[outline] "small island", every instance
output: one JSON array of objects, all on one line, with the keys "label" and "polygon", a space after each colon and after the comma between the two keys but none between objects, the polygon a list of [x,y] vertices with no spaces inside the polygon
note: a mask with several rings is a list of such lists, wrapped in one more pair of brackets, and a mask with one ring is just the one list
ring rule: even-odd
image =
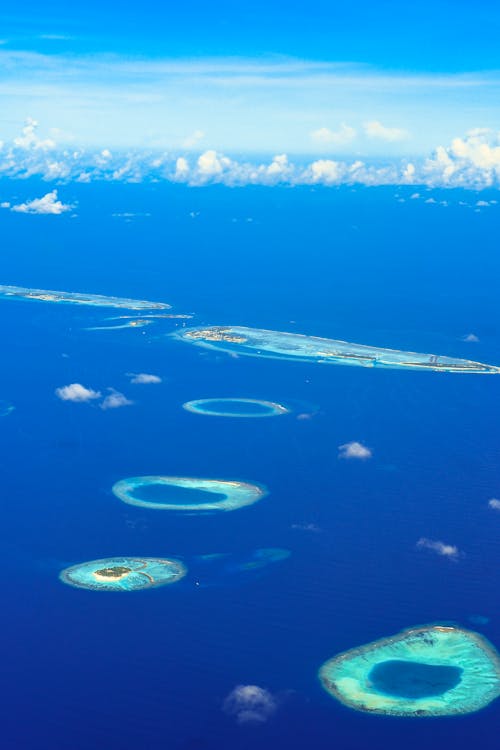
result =
[{"label": "small island", "polygon": [[232,511],[255,503],[267,495],[267,491],[263,486],[246,482],[236,481],[167,476],[145,476],[122,479],[111,488],[114,495],[124,502],[136,506],[159,510],[165,510],[192,513],[223,511]]},{"label": "small island", "polygon": [[279,403],[263,400],[247,398],[208,398],[189,401],[182,405],[185,410],[196,414],[208,416],[250,418],[258,418],[284,415],[290,413],[290,409]]},{"label": "small island", "polygon": [[356,710],[377,714],[412,717],[449,716],[474,712],[483,708],[500,695],[500,656],[489,642],[478,633],[457,627],[438,625],[430,625],[403,631],[396,635],[367,644],[340,654],[326,662],[319,670],[319,678],[326,691],[345,705]]},{"label": "small island", "polygon": [[82,563],[67,568],[60,573],[60,580],[74,587],[100,591],[132,591],[161,586],[177,582],[186,575],[187,570],[181,561],[172,559],[125,557],[119,557],[96,560]]},{"label": "small island", "polygon": [[358,366],[369,368],[392,368],[408,370],[419,370],[464,373],[500,374],[500,367],[452,357],[377,347],[337,340],[292,333],[234,326],[185,328],[170,335],[183,341],[210,348],[249,356],[312,362],[324,364],[340,364]]}]

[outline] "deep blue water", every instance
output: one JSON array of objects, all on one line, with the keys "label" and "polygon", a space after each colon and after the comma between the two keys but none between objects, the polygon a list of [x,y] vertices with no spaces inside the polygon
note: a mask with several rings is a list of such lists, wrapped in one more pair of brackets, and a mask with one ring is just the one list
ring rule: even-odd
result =
[{"label": "deep blue water", "polygon": [[[32,302],[0,301],[3,365],[0,376],[0,399],[14,403],[16,410],[0,420],[2,604],[2,745],[22,750],[136,750],[240,750],[277,747],[352,750],[363,748],[469,748],[480,739],[483,750],[497,748],[500,700],[477,714],[452,719],[410,720],[369,716],[345,709],[322,690],[315,673],[333,654],[417,624],[446,620],[477,629],[499,647],[498,570],[500,515],[486,504],[500,493],[499,386],[497,377],[341,367],[228,356],[172,340],[167,336],[180,321],[161,321],[140,330],[84,331],[118,312]],[[478,198],[468,193],[433,194],[452,201],[448,207],[394,199],[395,189],[241,189],[101,184],[59,187],[61,199],[78,203],[77,217],[28,216],[1,210],[2,283],[168,301],[180,312],[196,312],[193,324],[231,324],[295,331],[381,346],[454,355],[500,365],[498,207],[476,212],[457,203]],[[215,516],[183,516],[127,506],[110,494],[116,480],[145,473],[240,479],[267,485],[271,494],[253,507]],[[114,555],[176,556],[192,568],[192,575],[172,587],[120,595],[75,590],[58,581],[59,570],[76,562]],[[296,413],[267,420],[200,417],[181,409],[187,400],[230,395],[296,404]],[[263,723],[242,725],[222,709],[226,696],[239,684],[255,684],[271,692],[279,707]],[[101,391],[113,386],[136,403],[107,412],[94,405],[58,401],[54,389],[75,381]],[[257,548],[290,549],[291,556],[248,575],[237,570]],[[49,189],[46,183],[0,181],[0,200],[40,196]],[[456,562],[415,546],[421,536],[457,545],[462,554]],[[358,439],[373,450],[370,461],[338,460],[338,445]],[[156,373],[164,379],[161,385],[130,385],[127,372]],[[201,563],[199,555],[227,552],[236,565]],[[149,213],[128,221],[112,213]],[[480,615],[490,620],[473,626],[468,617]],[[480,338],[476,344],[460,340],[471,332]]]},{"label": "deep blue water", "polygon": [[388,660],[378,664],[369,672],[369,679],[376,687],[379,692],[389,695],[412,699],[431,696],[440,696],[459,685],[461,680],[462,668],[455,666],[432,665],[424,663],[414,663],[397,660]]}]

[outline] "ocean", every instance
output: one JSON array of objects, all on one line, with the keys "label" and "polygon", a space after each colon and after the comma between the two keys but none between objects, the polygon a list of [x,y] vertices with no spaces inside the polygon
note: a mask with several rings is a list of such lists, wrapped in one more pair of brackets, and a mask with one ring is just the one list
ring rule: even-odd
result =
[{"label": "ocean", "polygon": [[[478,631],[500,649],[498,594],[499,512],[487,504],[500,494],[499,382],[495,376],[350,367],[229,355],[185,344],[170,335],[181,326],[235,325],[301,333],[384,347],[454,356],[500,365],[498,206],[476,207],[478,195],[468,190],[429,190],[412,199],[413,188],[191,187],[163,183],[58,185],[59,195],[76,210],[60,216],[35,216],[0,209],[3,284],[169,302],[174,314],[193,314],[193,319],[156,319],[146,327],[88,331],[127,311],[30,301],[0,300],[4,361],[0,377],[0,398],[16,408],[0,420],[2,496],[3,638],[2,746],[19,750],[130,750],[222,750],[407,748],[497,748],[500,701],[462,717],[413,719],[369,715],[346,708],[323,691],[316,672],[335,654],[416,625],[447,622]],[[264,485],[270,493],[258,503],[230,513],[186,515],[125,505],[110,490],[117,480],[146,474],[241,480]],[[88,560],[125,555],[181,559],[189,574],[177,584],[128,594],[87,591],[67,586],[58,579],[63,568]],[[265,419],[209,417],[188,413],[181,404],[197,398],[259,398],[291,406],[291,414]],[[104,411],[96,400],[76,404],[58,399],[55,390],[74,382],[108,395],[113,388],[134,403]],[[0,200],[18,203],[53,189],[40,180],[0,181]],[[243,715],[228,698],[238,686],[259,686],[265,705],[256,718]],[[339,458],[339,447],[352,441],[366,445],[373,455],[365,460]],[[254,567],[256,549],[287,549],[289,556]],[[453,556],[416,546],[422,537],[457,547]],[[132,384],[130,373],[154,373],[162,383]]]}]

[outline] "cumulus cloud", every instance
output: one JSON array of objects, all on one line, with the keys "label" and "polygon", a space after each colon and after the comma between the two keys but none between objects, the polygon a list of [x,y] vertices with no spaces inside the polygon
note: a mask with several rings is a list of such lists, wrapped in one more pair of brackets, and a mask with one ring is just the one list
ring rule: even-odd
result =
[{"label": "cumulus cloud", "polygon": [[404,140],[409,138],[409,132],[400,128],[384,126],[381,122],[374,120],[375,121],[364,122],[364,128],[365,134],[370,138],[374,138],[390,142],[395,142]]},{"label": "cumulus cloud", "polygon": [[472,333],[470,333],[464,336],[463,336],[462,340],[465,342],[479,342],[479,340],[480,340],[478,336]]},{"label": "cumulus cloud", "polygon": [[201,154],[197,161],[198,170],[200,175],[211,177],[221,174],[224,167],[230,162],[224,157],[220,158],[215,150],[209,150]]},{"label": "cumulus cloud", "polygon": [[55,141],[51,139],[40,139],[37,134],[38,126],[38,122],[32,118],[27,118],[25,125],[22,129],[21,135],[14,139],[14,145],[18,148],[27,150],[32,149],[50,150],[56,147]]},{"label": "cumulus cloud", "polygon": [[267,690],[256,685],[238,685],[229,694],[225,699],[223,705],[224,711],[230,715],[236,718],[237,722],[242,724],[247,723],[262,723],[266,721],[274,714],[277,709],[278,705],[276,698]]},{"label": "cumulus cloud", "polygon": [[55,392],[58,397],[59,398],[64,401],[85,402],[97,399],[101,397],[101,393],[88,388],[79,383],[74,383],[69,385],[57,388]]},{"label": "cumulus cloud", "polygon": [[341,182],[343,172],[341,163],[331,160],[317,160],[310,165],[311,177],[311,181],[317,183],[331,184]]},{"label": "cumulus cloud", "polygon": [[457,559],[460,553],[457,547],[453,545],[443,543],[442,541],[431,540],[427,538],[420,538],[417,543],[417,547],[430,550],[441,556],[447,557],[451,559]]},{"label": "cumulus cloud", "polygon": [[334,131],[326,127],[323,127],[313,131],[310,134],[311,139],[316,143],[323,145],[342,145],[351,142],[356,137],[357,133],[355,129],[342,122],[338,130]]},{"label": "cumulus cloud", "polygon": [[174,177],[175,180],[183,181],[187,180],[189,176],[190,170],[189,162],[183,157],[179,157],[176,161]]},{"label": "cumulus cloud", "polygon": [[488,501],[488,506],[492,509],[496,510],[500,510],[500,500],[496,499],[497,498],[493,498]]},{"label": "cumulus cloud", "polygon": [[369,459],[372,455],[372,451],[367,447],[361,443],[356,441],[353,441],[339,446],[339,458],[344,459]]},{"label": "cumulus cloud", "polygon": [[453,186],[474,187],[483,188],[498,184],[500,180],[500,134],[484,128],[477,128],[467,132],[463,138],[454,138],[448,147],[438,146],[431,158],[426,160],[423,167],[424,178],[429,182]]},{"label": "cumulus cloud", "polygon": [[43,197],[12,206],[10,210],[14,212],[34,214],[59,215],[68,211],[72,210],[73,206],[69,204],[63,204],[58,198],[57,190],[53,190],[43,196]]},{"label": "cumulus cloud", "polygon": [[114,409],[126,406],[132,405],[133,401],[129,400],[124,394],[112,388],[109,388],[109,394],[105,397],[99,407],[104,410]]},{"label": "cumulus cloud", "polygon": [[133,384],[154,384],[161,383],[162,381],[161,377],[153,374],[143,373],[136,374],[129,374],[130,378],[131,378],[130,382]]}]

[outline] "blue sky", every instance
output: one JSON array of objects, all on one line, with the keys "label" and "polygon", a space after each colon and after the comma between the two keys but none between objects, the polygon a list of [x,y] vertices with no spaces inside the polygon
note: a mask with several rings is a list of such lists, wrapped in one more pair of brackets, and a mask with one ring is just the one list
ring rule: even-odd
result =
[{"label": "blue sky", "polygon": [[497,2],[486,0],[473,4],[459,0],[422,0],[418,3],[396,3],[392,0],[365,1],[350,4],[333,0],[287,3],[259,0],[249,3],[216,0],[212,2],[193,0],[189,3],[161,3],[145,0],[138,4],[113,1],[72,4],[60,1],[39,3],[29,0],[18,7],[23,10],[4,12],[0,16],[3,36],[32,44],[37,34],[74,36],[72,45],[60,45],[63,50],[83,52],[108,51],[163,57],[254,56],[280,54],[309,59],[356,61],[394,69],[440,71],[492,69],[498,66],[498,37],[500,29],[500,9]]},{"label": "blue sky", "polygon": [[[289,4],[256,2],[246,5],[227,2],[158,5],[147,0],[138,6],[90,1],[76,7],[64,2],[35,3],[28,0],[21,12],[0,13],[0,141],[13,142],[28,117],[38,121],[41,140],[66,148],[167,150],[174,155],[209,152],[251,156],[284,154],[307,158],[364,160],[429,158],[440,147],[449,151],[455,138],[467,139],[469,131],[478,132],[489,149],[496,149],[500,127],[500,69],[498,48],[500,9],[497,3],[427,2],[408,4],[362,2],[355,5],[331,2]],[[486,162],[497,167],[496,152],[490,151]]]}]

